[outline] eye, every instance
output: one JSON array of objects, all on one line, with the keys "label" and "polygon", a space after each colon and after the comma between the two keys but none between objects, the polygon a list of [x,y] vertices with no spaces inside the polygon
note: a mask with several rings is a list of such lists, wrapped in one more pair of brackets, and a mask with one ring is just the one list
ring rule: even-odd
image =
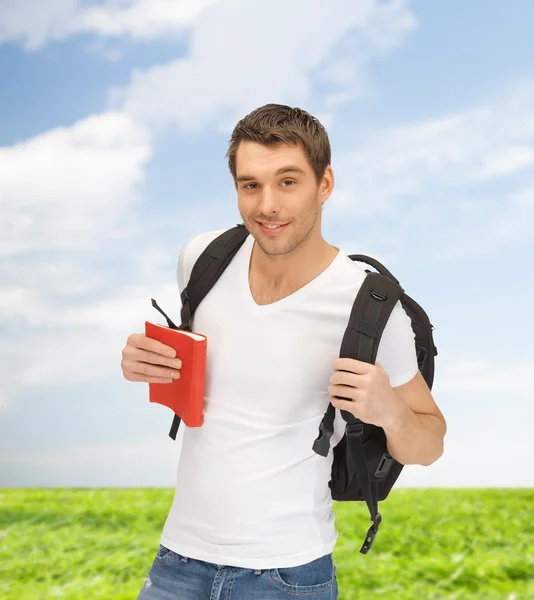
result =
[{"label": "eye", "polygon": [[[251,183],[243,185],[243,189],[255,189],[250,186],[256,186],[258,185],[254,183]],[[292,180],[285,180],[281,183],[285,184],[287,183],[291,184],[295,184],[296,182]],[[288,186],[283,186],[286,187],[292,187],[292,185]]]}]

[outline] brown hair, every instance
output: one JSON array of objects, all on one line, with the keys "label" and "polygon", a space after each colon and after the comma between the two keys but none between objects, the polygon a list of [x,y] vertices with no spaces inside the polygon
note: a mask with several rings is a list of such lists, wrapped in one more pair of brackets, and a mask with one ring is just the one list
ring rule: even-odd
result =
[{"label": "brown hair", "polygon": [[327,132],[317,118],[300,108],[277,104],[268,104],[254,110],[238,122],[232,133],[227,154],[229,168],[234,180],[236,179],[236,153],[241,141],[246,140],[257,142],[269,146],[275,146],[283,143],[296,144],[300,143],[315,174],[318,185],[324,174],[326,167],[331,163],[331,148]]}]

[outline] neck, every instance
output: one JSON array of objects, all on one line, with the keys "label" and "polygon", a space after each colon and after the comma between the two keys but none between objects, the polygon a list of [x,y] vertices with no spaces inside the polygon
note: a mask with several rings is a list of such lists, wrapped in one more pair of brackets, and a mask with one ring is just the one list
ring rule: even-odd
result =
[{"label": "neck", "polygon": [[254,240],[249,269],[249,273],[277,287],[293,286],[308,282],[328,267],[340,250],[329,244],[322,238],[313,244],[302,243],[292,251],[282,255],[270,255],[264,252]]}]

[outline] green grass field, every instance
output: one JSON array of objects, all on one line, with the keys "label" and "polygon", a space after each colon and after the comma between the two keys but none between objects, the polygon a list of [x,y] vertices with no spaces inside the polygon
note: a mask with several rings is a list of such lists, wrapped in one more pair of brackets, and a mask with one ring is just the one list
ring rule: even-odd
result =
[{"label": "green grass field", "polygon": [[[370,522],[365,503],[334,503],[339,539],[334,553],[341,600],[380,599],[396,600],[435,599],[519,600],[534,599],[534,489],[424,489],[416,490],[399,488],[380,504],[383,521],[374,546],[368,555],[359,554],[359,549]],[[135,600],[150,567],[173,494],[172,489],[1,489],[0,600],[83,599]]]}]

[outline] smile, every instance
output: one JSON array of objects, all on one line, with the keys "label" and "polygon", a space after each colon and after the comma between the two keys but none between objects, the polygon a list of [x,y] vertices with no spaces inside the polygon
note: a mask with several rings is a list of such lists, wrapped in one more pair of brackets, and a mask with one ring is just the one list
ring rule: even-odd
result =
[{"label": "smile", "polygon": [[288,225],[288,223],[282,225],[268,224],[265,225],[260,222],[257,222],[260,228],[263,233],[269,236],[279,235],[285,230]]}]

